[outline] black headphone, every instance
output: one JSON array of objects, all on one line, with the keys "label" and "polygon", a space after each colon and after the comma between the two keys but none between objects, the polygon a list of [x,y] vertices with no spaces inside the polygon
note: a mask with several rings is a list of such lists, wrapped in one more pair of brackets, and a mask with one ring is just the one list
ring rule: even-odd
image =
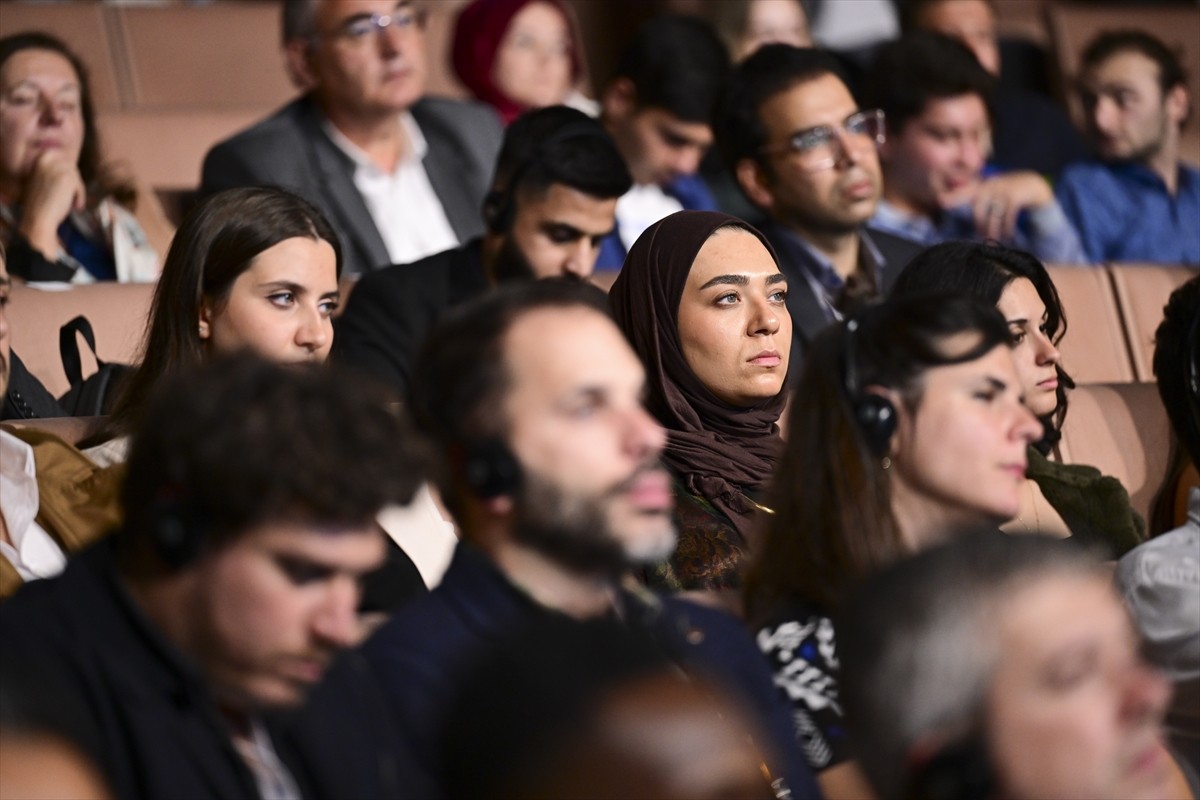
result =
[{"label": "black headphone", "polygon": [[209,525],[206,515],[201,513],[184,479],[182,465],[174,458],[165,467],[168,474],[167,479],[160,488],[148,516],[147,527],[155,553],[170,570],[176,571],[185,567],[199,555],[205,542]]},{"label": "black headphone", "polygon": [[471,490],[479,499],[485,500],[512,494],[520,487],[522,472],[521,467],[515,456],[505,443],[497,439],[486,439],[468,443],[463,446],[463,454],[461,466],[463,479]]},{"label": "black headphone", "polygon": [[976,733],[951,742],[941,749],[926,763],[914,772],[903,797],[915,800],[986,800],[998,796],[998,784],[983,737]]},{"label": "black headphone", "polygon": [[845,390],[859,429],[870,451],[877,456],[883,456],[888,453],[890,441],[897,427],[897,413],[891,399],[873,392],[863,393],[858,383],[855,353],[855,334],[859,326],[858,319],[849,319],[845,325]]},{"label": "black headphone", "polygon": [[515,196],[527,172],[558,144],[571,139],[587,137],[607,140],[607,134],[596,122],[579,120],[571,122],[552,132],[530,150],[528,154],[519,161],[503,188],[490,190],[485,197],[482,210],[484,221],[490,233],[503,234],[510,230],[515,214]]}]

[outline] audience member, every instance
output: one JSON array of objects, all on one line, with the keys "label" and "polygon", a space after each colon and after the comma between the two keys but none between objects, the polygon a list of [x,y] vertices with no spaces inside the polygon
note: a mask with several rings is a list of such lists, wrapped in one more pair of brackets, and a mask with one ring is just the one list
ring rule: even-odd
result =
[{"label": "audience member", "polygon": [[971,50],[983,68],[997,80],[991,100],[994,121],[992,162],[1000,168],[1010,170],[1028,170],[1053,178],[1069,163],[1085,158],[1087,154],[1085,142],[1070,120],[1062,106],[1044,94],[1012,85],[1001,79],[1002,62],[995,17],[995,0],[907,0],[902,8],[902,24],[906,32],[923,30],[941,34],[959,41]]},{"label": "audience member", "polygon": [[729,58],[717,35],[700,19],[664,14],[643,24],[622,54],[614,75],[601,94],[601,118],[625,160],[635,184],[617,203],[617,230],[605,240],[596,267],[600,269],[620,269],[629,248],[651,224],[678,210],[713,210],[717,207],[708,186],[698,174],[700,162],[712,142],[711,119],[729,67]]},{"label": "audience member", "polygon": [[803,748],[828,797],[859,796],[864,789],[846,734],[839,688],[837,636],[831,619],[847,586],[885,565],[953,534],[961,525],[1004,522],[1016,515],[1024,482],[1027,448],[1042,432],[1036,419],[1021,401],[1022,387],[1013,362],[1007,326],[996,310],[959,295],[928,295],[890,300],[824,332],[813,344],[789,412],[788,441],[769,501],[775,511],[746,582],[746,609],[762,651],[774,665],[776,681],[792,702]]},{"label": "audience member", "polygon": [[132,184],[103,161],[86,70],[80,59],[61,41],[47,34],[30,32],[0,38],[0,239],[7,247],[11,274],[26,280],[88,282],[99,280],[153,281],[159,273],[159,258],[131,211],[136,196]]},{"label": "audience member", "polygon": [[[604,310],[606,297],[596,287],[564,281],[539,281],[504,287],[451,312],[429,339],[414,369],[408,404],[419,428],[431,437],[443,459],[438,473],[441,495],[459,525],[463,539],[443,580],[428,596],[397,612],[364,646],[363,653],[387,687],[398,724],[430,783],[409,792],[426,798],[444,794],[448,777],[438,749],[454,700],[462,693],[473,660],[526,624],[547,615],[583,619],[610,616],[648,634],[683,672],[715,683],[749,705],[751,719],[769,733],[764,748],[779,755],[767,764],[782,793],[785,782],[795,797],[815,797],[817,792],[794,748],[789,715],[752,643],[735,620],[717,611],[622,589],[620,576],[632,566],[661,562],[675,547],[669,477],[658,462],[665,434],[640,404],[645,381],[642,366]],[[350,673],[330,677],[356,680]]]},{"label": "audience member", "polygon": [[1136,632],[1112,587],[1110,569],[1078,548],[1041,537],[1006,537],[983,531],[918,555],[867,581],[839,617],[843,700],[856,752],[880,800],[917,797],[1096,798],[1182,798],[1191,796],[1161,739],[1161,723],[1170,688],[1163,675],[1144,661]]},{"label": "audience member", "polygon": [[[0,600],[13,594],[25,581],[57,575],[65,567],[67,554],[78,551],[119,522],[118,494],[120,473],[117,469],[102,469],[69,444],[49,432],[32,429],[15,429],[0,428],[0,555]],[[10,331],[7,316],[9,280],[0,246],[0,393],[10,400],[9,383],[15,363],[10,347]]]},{"label": "audience member", "polygon": [[601,239],[613,230],[616,201],[632,184],[619,152],[601,125],[577,110],[556,106],[523,114],[506,130],[491,189],[482,207],[488,233],[461,246],[414,263],[389,267],[361,279],[336,326],[335,359],[361,368],[402,392],[408,387],[413,360],[426,335],[446,310],[510,280],[561,276],[588,277],[593,270]]},{"label": "audience member", "polygon": [[786,305],[788,285],[764,236],[740,220],[717,212],[676,212],[649,228],[635,244],[609,295],[613,314],[648,373],[647,408],[668,431],[663,457],[673,479],[678,545],[670,559],[649,576],[651,583],[671,589],[719,589],[740,586],[742,558],[762,521],[761,491],[775,468],[782,446],[777,421],[787,399],[784,390],[789,363],[791,324]]},{"label": "audience member", "polygon": [[0,240],[0,396],[4,397],[0,411],[0,420],[7,420],[67,416],[66,412],[38,379],[32,375],[11,347],[10,330],[7,315],[12,285],[12,281],[7,270],[7,259],[4,244]]},{"label": "audience member", "polygon": [[[1175,698],[1167,714],[1167,726],[1171,741],[1196,772],[1200,774],[1200,487],[1190,487],[1186,521],[1178,528],[1158,536],[1125,555],[1118,564],[1115,579],[1134,615],[1134,620],[1146,644],[1147,656],[1164,670],[1175,686]],[[1189,281],[1172,294],[1156,334],[1154,366],[1159,392],[1176,435],[1193,467],[1200,465],[1200,276]]]},{"label": "audience member", "polygon": [[719,687],[683,676],[653,639],[612,619],[580,621],[560,616],[540,619],[515,637],[508,637],[474,666],[451,715],[444,747],[450,767],[448,797],[560,800],[564,798],[638,798],[642,800],[720,800],[728,798],[776,798],[760,767],[764,760],[754,743],[762,740],[740,708],[729,701]]},{"label": "audience member", "polygon": [[883,46],[869,74],[865,94],[869,103],[884,110],[890,130],[881,150],[884,180],[883,198],[872,222],[883,229],[929,245],[953,239],[992,239],[1028,251],[1045,262],[1079,263],[1087,260],[1075,230],[1059,206],[1045,177],[1030,171],[1015,171],[998,174],[987,168],[993,127],[990,103],[994,81],[964,44],[937,34],[918,32]]},{"label": "audience member", "polygon": [[284,363],[323,361],[329,353],[333,337],[331,316],[339,303],[338,279],[342,272],[342,252],[333,229],[318,209],[297,195],[279,189],[254,187],[224,191],[203,200],[184,220],[173,240],[152,302],[140,364],[123,384],[111,417],[108,433],[119,438],[88,453],[99,462],[123,461],[126,441],[154,387],[167,375],[195,367],[211,355],[247,349],[267,359]]},{"label": "audience member", "polygon": [[793,379],[799,376],[804,352],[817,333],[865,300],[875,299],[888,289],[907,261],[921,249],[911,241],[866,227],[878,205],[883,186],[877,148],[886,136],[883,113],[859,107],[842,78],[838,63],[831,55],[817,50],[766,45],[737,68],[724,93],[716,124],[717,141],[723,157],[745,195],[771,218],[762,228],[779,257],[781,271],[789,278],[788,307],[792,320]]},{"label": "audience member", "polygon": [[566,104],[595,115],[599,105],[577,92],[584,66],[581,46],[573,21],[560,0],[473,0],[459,11],[454,30],[452,61],[456,75],[477,99],[493,107],[506,125],[526,110]]},{"label": "audience member", "polygon": [[713,5],[713,21],[715,29],[721,37],[734,62],[739,64],[764,45],[778,43],[804,48],[813,46],[804,7],[799,0],[724,0]]},{"label": "audience member", "polygon": [[1128,492],[1116,478],[1102,475],[1095,467],[1048,460],[1067,412],[1067,391],[1075,385],[1063,368],[1057,345],[1066,331],[1066,316],[1056,289],[1044,266],[1033,255],[995,244],[952,242],[933,246],[915,258],[895,284],[893,298],[937,291],[963,293],[996,307],[1005,318],[1013,341],[1013,355],[1025,405],[1042,421],[1044,434],[1029,448],[1025,487],[1017,515],[1002,527],[1008,533],[1040,533],[1060,537],[1071,536],[1103,548],[1115,559],[1145,539],[1145,523],[1131,506]]},{"label": "audience member", "polygon": [[1193,112],[1179,57],[1158,39],[1142,31],[1126,30],[1101,33],[1083,52],[1080,84],[1088,131],[1100,160],[1073,166],[1064,172],[1056,190],[1060,201],[1079,232],[1088,257],[1094,261],[1146,261],[1200,265],[1200,169],[1179,162],[1180,132]]},{"label": "audience member", "polygon": [[411,0],[290,0],[283,4],[283,40],[290,70],[307,92],[266,120],[214,147],[205,158],[201,192],[206,195],[225,188],[253,185],[274,185],[294,190],[325,213],[344,245],[347,275],[358,275],[390,263],[406,263],[445,250],[482,232],[477,213],[502,134],[497,118],[489,109],[448,99],[423,97],[427,72],[422,15]]},{"label": "audience member", "polygon": [[[341,373],[264,363],[245,355],[172,376],[156,388],[135,438],[121,495],[126,519],[114,535],[74,558],[61,576],[27,585],[0,610],[5,656],[38,664],[59,683],[60,694],[85,709],[89,735],[82,742],[120,798],[337,796],[337,789],[303,785],[311,765],[290,768],[281,761],[266,722],[270,712],[296,706],[321,677],[335,652],[358,641],[357,581],[384,559],[384,542],[372,518],[386,503],[407,501],[421,478],[420,464],[409,449],[406,430],[383,394]],[[351,724],[327,728],[329,739],[353,739],[385,771],[395,762],[384,725],[365,712]],[[380,708],[378,699],[360,707]]]}]

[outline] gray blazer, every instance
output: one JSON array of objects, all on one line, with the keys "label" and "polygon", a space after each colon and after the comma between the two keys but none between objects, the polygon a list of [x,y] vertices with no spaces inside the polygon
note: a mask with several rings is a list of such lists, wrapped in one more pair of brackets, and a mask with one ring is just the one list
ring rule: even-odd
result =
[{"label": "gray blazer", "polygon": [[[323,132],[321,112],[310,96],[304,96],[283,107],[270,117],[210,149],[203,163],[201,197],[239,186],[272,185],[293,190],[317,206],[328,218],[340,238],[344,260],[343,276],[361,274],[390,264],[385,244],[353,182],[354,163]],[[410,110],[429,144],[423,163],[431,183],[460,242],[483,233],[481,205],[489,186],[502,137],[500,122],[492,110],[480,104],[440,98],[422,98]]]}]

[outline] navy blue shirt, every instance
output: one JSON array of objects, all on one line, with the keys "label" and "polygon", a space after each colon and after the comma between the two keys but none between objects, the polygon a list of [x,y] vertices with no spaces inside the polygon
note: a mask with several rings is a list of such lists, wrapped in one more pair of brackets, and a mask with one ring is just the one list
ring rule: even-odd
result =
[{"label": "navy blue shirt", "polygon": [[1086,162],[1069,166],[1063,172],[1056,189],[1059,201],[1078,233],[1089,259],[1093,261],[1143,261],[1176,264],[1200,264],[1200,170],[1180,164],[1176,194],[1171,196],[1160,176],[1142,164],[1129,162],[1119,163]]}]

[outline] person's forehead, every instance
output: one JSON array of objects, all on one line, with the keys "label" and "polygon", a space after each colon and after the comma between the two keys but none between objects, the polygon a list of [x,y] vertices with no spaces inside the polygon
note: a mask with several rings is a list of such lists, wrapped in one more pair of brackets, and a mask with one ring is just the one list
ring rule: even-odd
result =
[{"label": "person's forehead", "polygon": [[835,75],[827,73],[816,77],[795,83],[786,89],[767,98],[758,109],[764,123],[768,128],[787,127],[793,131],[817,125],[839,122],[858,109],[858,105],[843,81]]},{"label": "person's forehead", "polygon": [[986,103],[980,95],[971,93],[947,97],[938,97],[930,99],[917,119],[926,123],[970,129],[989,125]]},{"label": "person's forehead", "polygon": [[511,378],[511,393],[527,395],[533,393],[555,396],[590,386],[614,387],[624,383],[640,382],[643,376],[641,365],[613,321],[598,311],[582,305],[539,309],[525,313],[510,326],[504,341],[504,354]]},{"label": "person's forehead", "polygon": [[0,76],[7,85],[29,80],[41,82],[50,81],[62,87],[78,87],[78,77],[71,62],[60,53],[42,48],[31,48],[19,52],[11,56],[0,69]]},{"label": "person's forehead", "polygon": [[347,19],[357,16],[376,14],[389,14],[398,8],[412,5],[410,0],[317,0],[316,9],[316,17],[320,26],[336,26]]},{"label": "person's forehead", "polygon": [[371,568],[382,555],[383,544],[372,519],[366,519],[356,524],[323,522],[315,520],[285,519],[260,524],[242,534],[236,541],[243,553],[251,551],[274,558],[298,559],[332,569],[355,572]]},{"label": "person's forehead", "polygon": [[1039,659],[1075,648],[1108,644],[1115,647],[1136,645],[1136,636],[1127,613],[1108,582],[1098,575],[1060,572],[1040,575],[1015,584],[1005,596],[998,627],[1003,646],[1016,658],[1027,657],[1031,661],[1013,660],[1013,667],[1036,666]]},{"label": "person's forehead", "polygon": [[710,125],[704,122],[686,121],[667,109],[652,106],[648,106],[638,110],[638,116],[659,130],[698,145],[706,146],[711,142],[713,137]]},{"label": "person's forehead", "polygon": [[[564,184],[553,183],[538,195],[519,198],[519,211],[534,216],[539,224],[550,224],[555,223],[568,224],[586,233],[604,234],[610,230],[614,223],[617,198],[598,198]],[[590,230],[598,225],[600,230]]]},{"label": "person's forehead", "polygon": [[920,13],[920,18],[923,23],[936,29],[973,30],[981,28],[990,28],[993,24],[993,15],[989,4],[984,0],[941,0],[938,2],[928,3]]},{"label": "person's forehead", "polygon": [[1083,76],[1084,82],[1096,88],[1102,88],[1106,84],[1137,85],[1157,85],[1159,81],[1159,66],[1155,61],[1141,52],[1130,50],[1124,50],[1115,53],[1086,69]]}]

